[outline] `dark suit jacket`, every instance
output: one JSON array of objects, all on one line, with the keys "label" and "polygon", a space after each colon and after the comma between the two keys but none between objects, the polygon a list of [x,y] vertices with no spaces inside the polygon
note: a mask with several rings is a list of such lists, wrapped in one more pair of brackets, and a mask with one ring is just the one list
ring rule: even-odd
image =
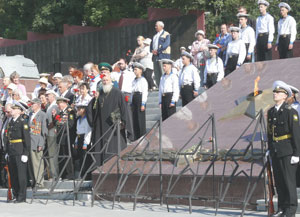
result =
[{"label": "dark suit jacket", "polygon": [[69,100],[69,104],[70,106],[73,102],[74,104],[74,95],[71,91],[70,88],[67,93],[66,93],[64,97],[69,99],[70,101]]}]

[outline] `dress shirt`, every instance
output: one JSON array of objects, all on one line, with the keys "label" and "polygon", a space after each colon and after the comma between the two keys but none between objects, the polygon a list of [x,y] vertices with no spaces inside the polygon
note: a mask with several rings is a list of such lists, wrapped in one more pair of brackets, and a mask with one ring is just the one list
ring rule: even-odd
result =
[{"label": "dress shirt", "polygon": [[256,44],[255,32],[253,28],[249,26],[244,27],[246,28],[241,28],[240,33],[240,39],[242,39],[246,45],[247,44],[249,43],[248,55],[250,55],[254,52],[254,48]]},{"label": "dress shirt", "polygon": [[158,48],[159,38],[162,33],[164,30],[160,30],[162,31],[156,33],[153,38],[152,49],[154,50],[158,50]]},{"label": "dress shirt", "polygon": [[293,44],[296,38],[297,33],[297,29],[296,27],[297,25],[295,19],[291,16],[289,15],[285,18],[283,18],[279,20],[278,25],[278,32],[276,44],[280,43],[279,42],[279,39],[280,35],[289,34],[291,35],[290,42],[290,44]]},{"label": "dress shirt", "polygon": [[237,64],[238,66],[242,65],[246,57],[246,48],[245,43],[240,39],[236,39],[238,40],[234,40],[229,43],[227,48],[226,55],[225,65],[227,65],[228,60],[231,55],[239,55]]},{"label": "dress shirt", "polygon": [[136,77],[133,71],[130,70],[126,68],[124,71],[117,72],[113,72],[113,75],[112,75],[117,82],[119,83],[119,80],[121,76],[121,73],[125,73],[123,75],[123,80],[122,87],[121,91],[123,92],[130,93],[132,92],[132,84],[134,80]]},{"label": "dress shirt", "polygon": [[101,78],[99,73],[94,79],[91,79],[90,84],[90,93],[92,96],[93,92],[93,91],[97,91],[97,86],[98,82],[102,79]]},{"label": "dress shirt", "polygon": [[173,71],[168,75],[166,74],[162,75],[161,80],[160,78],[159,93],[159,103],[163,102],[162,101],[162,97],[163,93],[168,93],[172,92],[173,94],[171,101],[173,103],[177,102],[179,97],[179,84],[178,77]]},{"label": "dress shirt", "polygon": [[82,105],[87,106],[91,100],[92,98],[88,93],[83,99],[81,94],[76,100],[75,103],[77,105]]},{"label": "dress shirt", "polygon": [[193,64],[189,64],[191,65],[185,66],[183,67],[180,73],[179,78],[179,86],[186,85],[190,85],[194,84],[194,90],[197,91],[199,90],[201,80],[199,74],[198,70]]},{"label": "dress shirt", "polygon": [[267,14],[263,16],[259,16],[256,21],[256,40],[257,38],[259,33],[269,33],[268,38],[268,43],[272,43],[273,42],[275,29],[274,23],[274,19],[268,12]]},{"label": "dress shirt", "polygon": [[33,112],[31,115],[30,120],[31,124],[33,120],[37,114],[40,110],[40,109],[36,112]]},{"label": "dress shirt", "polygon": [[[86,116],[84,117],[79,117],[77,121],[76,129],[77,129],[76,131],[78,135],[82,134],[86,134],[84,136],[84,144],[90,144],[91,138],[91,132],[92,132],[91,128],[88,123]],[[78,138],[76,136],[76,143]]]},{"label": "dress shirt", "polygon": [[[148,85],[147,80],[143,77],[139,77],[141,78],[135,78],[132,84],[132,93],[137,92],[143,93],[142,94],[142,105],[145,105],[147,101],[148,93]],[[132,98],[133,94],[131,96],[131,101],[132,103]]]},{"label": "dress shirt", "polygon": [[224,76],[224,71],[223,62],[221,58],[217,57],[218,58],[211,58],[206,60],[206,64],[204,74],[204,85],[207,81],[207,73],[216,73],[218,74],[217,79],[218,83]]}]

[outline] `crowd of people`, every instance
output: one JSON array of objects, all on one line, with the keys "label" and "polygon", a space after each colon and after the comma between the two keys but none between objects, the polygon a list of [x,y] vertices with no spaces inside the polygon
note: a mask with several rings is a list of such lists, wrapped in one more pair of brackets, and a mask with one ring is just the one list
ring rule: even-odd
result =
[{"label": "crowd of people", "polygon": [[[1,130],[2,161],[7,160],[16,202],[24,202],[26,198],[26,192],[27,180],[35,180],[35,186],[43,187],[44,178],[49,180],[64,179],[73,179],[83,174],[78,174],[82,167],[84,173],[87,169],[92,159],[83,161],[87,151],[93,146],[95,152],[102,152],[96,158],[96,165],[101,166],[113,153],[118,153],[127,146],[127,142],[137,140],[146,133],[146,110],[148,91],[159,91],[158,105],[161,109],[162,120],[166,119],[176,112],[176,104],[181,96],[183,107],[193,100],[198,94],[200,87],[209,88],[246,62],[254,62],[256,49],[256,61],[271,60],[271,51],[274,34],[274,18],[266,12],[269,4],[266,0],[259,0],[258,4],[261,15],[257,18],[256,23],[251,20],[244,7],[240,7],[237,16],[239,26],[228,26],[222,23],[220,34],[213,43],[208,40],[203,30],[198,30],[195,34],[196,39],[188,50],[184,47],[180,48],[181,57],[175,61],[171,60],[171,35],[164,28],[164,23],[160,21],[156,22],[155,27],[157,33],[152,38],[137,37],[138,46],[128,62],[125,58],[120,58],[114,65],[104,62],[97,64],[90,62],[86,63],[82,69],[71,66],[67,75],[63,75],[58,72],[54,74],[42,73],[36,87],[30,97],[26,91],[26,87],[20,83],[20,77],[16,71],[3,79],[3,86],[0,99],[4,113]],[[281,2],[279,6],[282,17],[278,24],[278,34],[276,42],[276,48],[279,52],[280,58],[292,57],[293,44],[296,38],[296,22],[288,13],[291,9],[288,4]],[[112,135],[108,133],[116,122],[120,124],[120,132]],[[46,152],[49,160],[47,164],[41,163]],[[62,156],[71,156],[70,160]],[[6,181],[2,179],[2,184]]]}]

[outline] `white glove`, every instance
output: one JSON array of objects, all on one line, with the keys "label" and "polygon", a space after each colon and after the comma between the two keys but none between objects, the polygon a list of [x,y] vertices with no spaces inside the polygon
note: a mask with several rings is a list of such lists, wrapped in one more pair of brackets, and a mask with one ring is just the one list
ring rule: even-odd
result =
[{"label": "white glove", "polygon": [[289,163],[293,164],[297,164],[299,161],[299,157],[297,156],[292,156],[291,158],[291,162]]},{"label": "white glove", "polygon": [[9,155],[7,154],[5,154],[5,160],[8,160]]},{"label": "white glove", "polygon": [[267,162],[268,158],[269,154],[270,156],[270,151],[268,149],[265,154],[265,162]]},{"label": "white glove", "polygon": [[21,156],[21,160],[24,164],[25,163],[28,161],[28,156],[24,155]]}]

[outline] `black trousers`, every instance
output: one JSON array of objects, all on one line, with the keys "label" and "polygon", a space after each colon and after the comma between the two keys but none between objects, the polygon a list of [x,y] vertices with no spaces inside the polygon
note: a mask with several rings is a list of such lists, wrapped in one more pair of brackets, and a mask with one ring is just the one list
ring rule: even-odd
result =
[{"label": "black trousers", "polygon": [[159,87],[160,79],[163,73],[161,69],[159,60],[157,56],[153,56],[153,62],[154,70],[155,80],[158,87]]},{"label": "black trousers", "polygon": [[274,176],[275,184],[278,195],[278,208],[282,210],[286,210],[289,214],[295,214],[297,209],[298,202],[297,200],[296,177],[296,173],[298,165],[299,164],[293,164],[293,166],[290,162],[291,158],[291,156],[280,157],[280,158],[273,156],[272,159],[272,165]]},{"label": "black trousers", "polygon": [[268,33],[260,33],[262,34],[258,34],[256,46],[257,54],[257,61],[263,61],[272,60],[272,49],[268,49],[267,44],[268,46]]},{"label": "black trousers", "polygon": [[290,39],[291,35],[281,35],[279,38],[278,48],[279,54],[280,59],[290,58],[293,57],[293,50],[289,50]]},{"label": "black trousers", "polygon": [[194,85],[183,85],[185,86],[181,87],[180,94],[181,94],[182,102],[182,106],[184,106],[188,104],[190,102],[195,98],[194,95]]},{"label": "black trousers", "polygon": [[[78,142],[77,147],[77,155],[79,160],[79,164],[80,166],[79,171],[81,170],[80,178],[81,177],[83,177],[90,166],[92,161],[91,157],[90,155],[86,155],[87,151],[89,148],[88,146],[87,149],[84,150],[83,148],[84,142],[84,138],[85,134],[79,134],[77,142]],[[87,179],[90,179],[91,177],[91,173],[87,174]],[[86,157],[85,161],[84,162],[85,155]]]},{"label": "black trousers", "polygon": [[206,84],[207,88],[209,88],[215,84],[217,83],[217,81],[218,73],[208,73],[207,75]]},{"label": "black trousers", "polygon": [[162,121],[163,121],[169,117],[173,114],[176,113],[176,104],[175,102],[175,106],[170,107],[171,101],[172,101],[173,93],[164,93],[162,96],[161,108],[162,116]]},{"label": "black trousers", "polygon": [[232,72],[236,69],[237,64],[239,55],[233,55],[229,57],[227,63],[225,71],[225,76],[229,75]]},{"label": "black trousers", "polygon": [[148,68],[146,68],[145,72],[143,74],[145,78],[147,81],[148,85],[148,89],[153,89],[153,88],[155,85],[152,77],[153,73],[153,70]]},{"label": "black trousers", "polygon": [[248,63],[252,61],[252,54],[251,57],[249,60],[247,59],[249,48],[250,43],[245,43],[246,49],[246,56],[244,62],[244,63]]},{"label": "black trousers", "polygon": [[11,178],[11,182],[15,197],[17,201],[25,201],[26,199],[27,179],[27,162],[25,163],[24,164],[21,160],[21,156],[19,155],[15,156],[9,156],[9,160],[8,165]]},{"label": "black trousers", "polygon": [[139,138],[145,134],[146,132],[146,118],[145,111],[141,111],[142,98],[142,94],[137,92],[135,92],[134,94],[133,92],[132,103],[132,112],[133,122],[134,136],[135,140]]},{"label": "black trousers", "polygon": [[[62,144],[60,145],[59,156],[59,168],[60,172],[64,169],[63,175],[62,173],[62,178],[70,179],[74,179],[74,169],[72,156],[69,160],[67,164],[66,163],[68,159],[69,152],[68,145],[66,144]],[[71,148],[71,157],[72,155],[72,146]],[[65,164],[66,164],[65,170],[64,168]]]}]

